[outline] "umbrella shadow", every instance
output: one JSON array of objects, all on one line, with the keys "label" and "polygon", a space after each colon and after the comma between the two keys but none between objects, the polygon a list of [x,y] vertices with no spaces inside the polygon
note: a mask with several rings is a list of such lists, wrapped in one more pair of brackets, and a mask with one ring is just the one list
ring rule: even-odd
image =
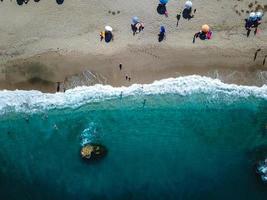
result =
[{"label": "umbrella shadow", "polygon": [[106,32],[105,35],[105,42],[108,43],[112,41],[113,39],[113,34],[110,32]]},{"label": "umbrella shadow", "polygon": [[158,4],[157,10],[158,14],[162,15],[166,15],[165,14],[167,10],[166,5],[164,4]]},{"label": "umbrella shadow", "polygon": [[22,4],[23,6],[24,1],[25,0],[17,0],[17,4],[21,6]]},{"label": "umbrella shadow", "polygon": [[158,33],[158,41],[161,42],[165,39],[165,34],[164,33],[160,33],[159,35]]},{"label": "umbrella shadow", "polygon": [[64,2],[64,0],[56,0],[57,4],[63,4]]},{"label": "umbrella shadow", "polygon": [[192,14],[191,16],[192,11],[191,7],[190,9],[187,9],[185,8],[182,13],[183,18],[189,20],[194,17],[193,16]]}]

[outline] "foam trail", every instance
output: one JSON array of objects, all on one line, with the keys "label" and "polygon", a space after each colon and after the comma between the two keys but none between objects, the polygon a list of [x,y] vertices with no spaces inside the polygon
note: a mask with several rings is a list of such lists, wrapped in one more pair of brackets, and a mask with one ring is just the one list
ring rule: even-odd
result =
[{"label": "foam trail", "polygon": [[263,85],[262,87],[250,86],[240,86],[233,84],[226,84],[221,82],[220,80],[196,75],[188,76],[176,78],[171,78],[153,82],[152,84],[134,84],[129,87],[117,87],[117,88],[107,85],[83,86],[68,90],[64,93],[54,93],[56,94],[43,93],[39,91],[21,91],[23,90],[10,91],[4,90],[0,92],[0,114],[13,111],[18,112],[36,112],[56,108],[60,109],[65,108],[75,108],[90,102],[96,102],[115,98],[119,98],[122,93],[124,96],[145,95],[170,94],[189,95],[195,93],[201,93],[215,96],[219,93],[233,97],[255,97],[267,99],[267,85]]},{"label": "foam trail", "polygon": [[83,131],[81,135],[81,146],[85,146],[84,145],[95,141],[97,137],[98,131],[97,133],[97,128],[95,123],[92,122],[88,124],[88,125]]}]

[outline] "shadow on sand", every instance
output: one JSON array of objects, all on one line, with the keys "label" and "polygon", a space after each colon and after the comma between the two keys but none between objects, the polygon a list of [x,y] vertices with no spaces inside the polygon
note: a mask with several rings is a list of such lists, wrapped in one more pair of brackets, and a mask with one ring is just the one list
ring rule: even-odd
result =
[{"label": "shadow on sand", "polygon": [[[28,0],[16,0],[17,4],[21,6],[22,5],[25,3],[26,5],[28,2]],[[59,4],[59,5],[64,3],[64,0],[56,0],[57,4]],[[41,0],[34,0],[34,2],[38,2]]]},{"label": "shadow on sand", "polygon": [[166,13],[167,9],[165,4],[158,4],[157,10],[158,14],[163,15]]},{"label": "shadow on sand", "polygon": [[23,6],[24,1],[25,0],[17,0],[17,4],[21,6],[22,4]]},{"label": "shadow on sand", "polygon": [[106,32],[105,35],[105,42],[108,43],[112,41],[113,39],[113,34],[110,32]]},{"label": "shadow on sand", "polygon": [[64,2],[64,0],[56,0],[57,4],[63,4]]},{"label": "shadow on sand", "polygon": [[185,8],[182,13],[183,18],[189,20],[194,17],[191,15],[192,9],[187,9]]},{"label": "shadow on sand", "polygon": [[158,42],[162,42],[165,38],[165,34],[164,33],[160,33],[159,35],[158,33]]}]

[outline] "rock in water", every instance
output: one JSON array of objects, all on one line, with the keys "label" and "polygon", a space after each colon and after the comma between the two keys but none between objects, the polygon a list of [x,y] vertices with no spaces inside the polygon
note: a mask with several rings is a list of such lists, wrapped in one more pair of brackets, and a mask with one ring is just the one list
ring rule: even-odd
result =
[{"label": "rock in water", "polygon": [[107,153],[107,149],[103,145],[97,144],[87,144],[83,146],[81,150],[81,156],[83,159],[90,160],[97,160],[103,158]]}]

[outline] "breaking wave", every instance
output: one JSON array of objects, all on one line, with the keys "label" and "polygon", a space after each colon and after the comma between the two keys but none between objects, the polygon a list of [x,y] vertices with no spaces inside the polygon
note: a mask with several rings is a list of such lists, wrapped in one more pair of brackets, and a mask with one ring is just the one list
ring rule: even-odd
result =
[{"label": "breaking wave", "polygon": [[6,90],[0,91],[0,114],[11,112],[35,112],[52,109],[75,108],[91,102],[96,102],[123,97],[126,97],[140,95],[177,94],[184,96],[190,95],[195,93],[208,95],[213,98],[218,97],[218,94],[231,97],[230,99],[243,97],[241,98],[253,97],[267,99],[267,85],[263,85],[262,87],[250,86],[241,86],[233,84],[226,84],[217,79],[208,78],[196,75],[188,76],[176,78],[170,78],[156,81],[151,84],[134,84],[128,87],[114,87],[107,85],[102,85],[98,84],[93,86],[83,86],[68,90],[64,93],[57,93],[53,94],[49,93],[43,93],[39,91],[25,91],[21,90],[11,91]]}]

